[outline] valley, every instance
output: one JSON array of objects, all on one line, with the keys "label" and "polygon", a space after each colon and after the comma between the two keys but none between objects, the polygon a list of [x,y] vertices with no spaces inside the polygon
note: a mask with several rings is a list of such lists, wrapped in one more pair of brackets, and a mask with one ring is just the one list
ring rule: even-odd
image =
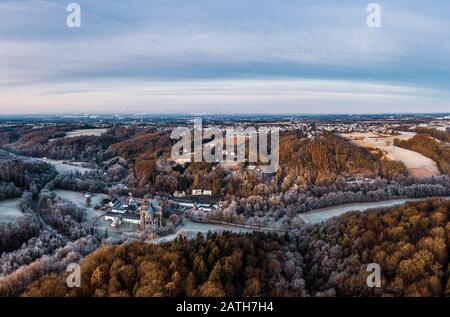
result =
[{"label": "valley", "polygon": [[[268,119],[256,125],[280,126],[280,165],[275,173],[265,173],[256,162],[193,162],[171,159],[171,149],[177,140],[170,139],[170,132],[180,124],[179,120],[148,120],[145,125],[124,121],[98,124],[90,121],[89,128],[74,129],[78,123],[37,124],[31,129],[16,124],[0,126],[0,134],[20,129],[22,136],[3,145],[0,154],[0,185],[3,189],[0,204],[0,237],[2,252],[0,261],[0,295],[13,296],[36,293],[35,286],[49,278],[47,274],[62,274],[67,264],[73,261],[83,263],[100,252],[132,245],[139,249],[159,250],[172,246],[177,248],[228,237],[238,244],[245,240],[278,241],[282,249],[287,247],[288,239],[299,239],[302,235],[310,244],[321,243],[314,230],[337,230],[334,224],[380,214],[384,217],[411,209],[432,209],[439,203],[445,211],[450,193],[450,176],[446,174],[444,145],[447,135],[430,124],[429,131],[415,128],[417,119],[429,122],[424,118],[400,118],[393,124],[378,118],[365,121],[337,121],[313,118],[306,120]],[[310,279],[312,263],[301,264],[306,271],[306,289],[295,288],[292,279],[281,294],[304,295],[309,292],[321,292]],[[203,284],[196,294],[236,294],[215,280],[213,284]],[[225,131],[227,126],[241,125],[240,121],[213,119],[204,123],[204,129],[216,127]],[[300,259],[301,255],[316,256],[318,252],[300,244],[295,248],[296,258],[288,260],[288,267]],[[209,269],[227,262],[206,256],[202,260]],[[430,150],[422,146],[430,132],[436,142]],[[226,256],[238,258],[238,253],[228,253],[226,246],[220,246]],[[200,259],[191,266],[192,272],[197,272]],[[262,294],[248,288],[244,294]],[[201,148],[209,148],[205,139]],[[181,126],[190,127],[189,119]],[[184,289],[178,288],[179,294],[186,294]],[[206,283],[200,274],[197,281]],[[215,139],[212,144],[224,144]],[[112,290],[102,290],[111,296]]]}]

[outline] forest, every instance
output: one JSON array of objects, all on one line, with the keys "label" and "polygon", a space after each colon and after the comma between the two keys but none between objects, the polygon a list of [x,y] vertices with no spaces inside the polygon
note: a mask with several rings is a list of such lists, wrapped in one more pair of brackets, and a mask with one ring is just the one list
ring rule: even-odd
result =
[{"label": "forest", "polygon": [[[298,215],[309,210],[358,202],[370,202],[393,199],[450,196],[450,175],[418,179],[410,176],[402,163],[385,159],[381,152],[358,147],[332,133],[324,132],[310,138],[293,132],[282,133],[280,141],[280,169],[274,174],[262,174],[250,168],[247,163],[230,166],[202,163],[176,165],[170,159],[171,141],[167,130],[118,125],[112,125],[105,135],[64,138],[65,131],[76,128],[72,126],[54,127],[34,130],[21,127],[0,130],[7,142],[4,148],[19,154],[88,161],[99,169],[86,173],[58,174],[50,164],[0,151],[0,200],[19,197],[22,216],[14,223],[0,223],[0,296],[58,296],[347,296],[449,296],[447,255],[449,244],[448,202],[437,198],[421,203],[411,203],[392,209],[381,209],[362,214],[353,212],[317,225],[306,225]],[[166,201],[174,191],[189,191],[194,188],[212,189],[216,199],[224,203],[223,208],[206,213],[191,209],[187,215],[200,220],[217,220],[257,226],[276,226],[289,233],[280,235],[258,233],[242,235],[231,234],[200,236],[192,240],[182,239],[160,245],[142,244],[144,234],[133,239],[122,238],[123,244],[91,235],[90,227],[84,223],[83,209],[53,194],[53,189],[65,189],[80,192],[106,193],[112,196],[133,194],[138,197],[158,194]],[[435,160],[443,172],[448,166],[448,149],[441,140],[446,137],[440,133],[429,134],[420,132],[416,137],[401,144]],[[64,283],[64,264],[82,261],[83,289],[67,289]],[[365,285],[366,265],[373,262],[380,263],[383,271],[383,288],[369,290]],[[179,217],[172,217],[170,223],[179,223]]]},{"label": "forest", "polygon": [[450,147],[444,144],[444,142],[440,142],[432,137],[431,135],[423,134],[417,134],[412,138],[408,140],[403,140],[394,139],[394,145],[418,152],[429,158],[435,161],[441,173],[445,174],[450,175]]},{"label": "forest", "polygon": [[[84,237],[63,246],[58,244],[59,242],[47,234],[44,233],[33,239],[19,249],[11,253],[0,256],[1,261],[0,266],[3,271],[0,275],[0,296],[5,297],[18,296],[27,289],[32,282],[49,273],[56,272],[63,272],[70,263],[75,263],[81,261],[87,254],[91,253],[99,247],[99,241],[91,236]],[[19,268],[13,270],[17,264],[22,264]],[[49,250],[49,254],[44,252]]]},{"label": "forest", "polygon": [[450,142],[450,129],[448,129],[445,131],[441,131],[436,129],[428,128],[418,128],[411,130],[417,133],[422,134],[429,135],[438,140],[446,142]]},{"label": "forest", "polygon": [[[381,153],[374,153],[351,144],[337,136],[330,133],[325,133],[314,139],[303,138],[296,133],[285,133],[280,136],[280,168],[275,175],[263,175],[247,169],[248,164],[239,164],[235,169],[223,168],[217,164],[197,163],[192,163],[187,166],[174,166],[169,162],[171,142],[167,135],[152,135],[158,139],[153,141],[146,139],[146,144],[136,143],[143,135],[119,144],[111,146],[107,153],[113,148],[126,157],[130,158],[126,166],[128,170],[127,182],[134,187],[140,188],[142,192],[151,192],[157,189],[162,192],[186,191],[195,188],[211,189],[216,196],[230,195],[242,197],[247,197],[258,194],[258,186],[264,184],[272,187],[271,191],[275,193],[283,192],[295,185],[305,189],[312,185],[326,186],[334,183],[339,176],[346,177],[358,176],[362,177],[394,179],[407,175],[407,170],[403,163],[384,159]],[[147,148],[144,153],[136,154],[142,151],[141,147]],[[237,175],[232,171],[239,171]],[[153,136],[146,134],[149,138]]]},{"label": "forest", "polygon": [[[123,181],[131,187],[140,190],[136,194],[141,195],[148,193],[172,193],[176,190],[183,191],[199,188],[211,189],[216,197],[221,197],[228,194],[233,196],[246,197],[258,194],[258,184],[268,184],[274,193],[283,192],[295,185],[305,189],[312,185],[323,186],[333,184],[339,176],[346,177],[358,176],[363,177],[393,179],[407,175],[406,167],[402,163],[384,159],[381,153],[372,152],[354,145],[333,134],[325,132],[313,139],[307,138],[295,132],[288,132],[280,134],[280,169],[275,175],[262,175],[247,168],[248,164],[237,164],[237,169],[222,168],[216,164],[194,163],[184,166],[177,165],[170,161],[170,153],[173,142],[170,138],[170,133],[152,128],[126,127],[119,124],[113,126],[102,136],[59,137],[74,126],[65,126],[32,130],[13,130],[24,132],[3,147],[11,152],[28,156],[47,157],[55,159],[75,159],[96,163],[106,171],[103,181]],[[233,171],[238,171],[238,178],[233,175]]]},{"label": "forest", "polygon": [[87,235],[90,231],[90,226],[83,222],[84,216],[84,209],[81,208],[68,201],[66,201],[58,197],[55,193],[45,190],[40,193],[38,204],[40,210],[41,216],[46,223],[63,235],[68,237],[73,240],[75,240]]},{"label": "forest", "polygon": [[[241,235],[227,233],[223,235],[209,234],[205,237],[201,235],[192,240],[180,239],[173,242],[156,245],[137,243],[102,247],[86,257],[81,264],[81,288],[68,288],[65,283],[65,274],[49,274],[30,285],[21,296],[450,296],[450,291],[448,250],[450,246],[450,201],[435,198],[420,202],[408,203],[397,207],[375,209],[365,213],[351,212],[321,224],[306,226],[282,235],[257,233]],[[377,263],[381,266],[382,286],[378,288],[368,288],[366,282],[367,274],[366,270],[368,263]]]},{"label": "forest", "polygon": [[407,175],[406,168],[402,163],[390,161],[381,158],[381,154],[374,155],[370,151],[353,145],[333,134],[326,132],[312,140],[299,138],[297,134],[291,133],[281,138],[280,145],[280,164],[283,169],[283,173],[288,176],[294,178],[300,178],[307,182],[317,184],[329,184],[334,180],[336,175],[362,175],[370,177],[379,176],[387,178],[391,178],[398,175]]},{"label": "forest", "polygon": [[57,173],[55,169],[50,165],[40,161],[14,158],[7,154],[0,152],[0,200],[12,198],[20,197],[19,205],[22,213],[15,222],[0,222],[0,253],[16,250],[24,243],[38,234],[40,230],[40,224],[36,216],[31,209],[33,196],[37,197],[39,192]]},{"label": "forest", "polygon": [[52,179],[56,176],[57,172],[52,166],[44,162],[36,160],[14,157],[6,153],[0,151],[0,182],[5,183],[12,183],[21,190],[29,190],[35,195]]},{"label": "forest", "polygon": [[11,128],[6,131],[0,129],[0,135],[5,138],[2,145],[4,149],[13,153],[26,156],[37,157],[46,157],[57,160],[69,160],[73,159],[96,162],[101,162],[105,159],[104,154],[107,148],[111,145],[124,140],[137,131],[131,127],[126,129],[119,124],[113,126],[104,134],[100,136],[76,136],[68,138],[65,137],[67,131],[74,129],[87,127],[75,125],[64,125],[57,127],[52,127],[36,129],[26,129],[26,127],[21,127]]}]

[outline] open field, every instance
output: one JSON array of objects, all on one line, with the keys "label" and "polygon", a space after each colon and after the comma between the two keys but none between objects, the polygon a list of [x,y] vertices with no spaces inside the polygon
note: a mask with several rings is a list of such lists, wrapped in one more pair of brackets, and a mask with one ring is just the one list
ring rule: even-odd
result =
[{"label": "open field", "polygon": [[77,164],[81,164],[78,162],[68,163],[64,161],[48,159],[38,159],[50,164],[54,166],[57,171],[62,174],[74,173],[78,171],[78,172],[83,173],[88,172],[93,170],[93,169],[80,166]]},{"label": "open field", "polygon": [[363,133],[351,133],[341,134],[341,136],[349,140],[356,145],[367,148],[376,148],[382,150],[386,157],[392,160],[404,162],[411,176],[420,177],[438,176],[440,173],[436,163],[432,160],[419,153],[398,147],[393,145],[394,139],[407,140],[413,137],[416,134],[412,132],[403,132],[399,135],[393,136],[369,132]]},{"label": "open field", "polygon": [[79,129],[67,132],[66,131],[66,135],[67,139],[69,137],[88,136],[100,136],[108,131],[106,130],[108,129]]},{"label": "open field", "polygon": [[0,222],[6,223],[15,222],[22,214],[19,205],[20,198],[15,198],[17,199],[7,199],[9,200],[0,201]]},{"label": "open field", "polygon": [[328,207],[309,211],[309,212],[302,213],[299,215],[306,223],[311,224],[319,223],[351,211],[359,211],[363,212],[374,208],[391,207],[403,204],[409,201],[414,201],[414,199],[397,199],[391,200],[378,202],[358,203],[352,204],[348,204],[340,206]]},{"label": "open field", "polygon": [[[77,206],[85,209],[85,217],[86,222],[92,224],[97,217],[101,216],[105,213],[99,210],[95,210],[93,207],[100,206],[103,199],[109,198],[109,196],[105,194],[94,194],[91,198],[91,207],[87,207],[85,203],[85,198],[84,194],[85,193],[59,189],[54,191],[58,196],[62,198],[71,202]],[[104,221],[103,217],[101,218],[105,223],[106,226],[110,226],[108,222]],[[99,225],[99,222],[96,224]]]},{"label": "open field", "polygon": [[108,237],[115,239],[120,239],[123,233],[129,233],[135,231],[131,227],[125,224],[124,226],[118,229],[110,227],[111,222],[104,219],[104,211],[95,209],[96,206],[101,206],[103,200],[110,197],[109,195],[97,193],[91,197],[91,207],[87,207],[85,203],[85,198],[84,193],[74,191],[57,189],[53,191],[60,197],[71,202],[77,206],[85,210],[85,222],[93,226],[97,229],[104,230],[108,230]]},{"label": "open field", "polygon": [[[353,211],[365,212],[375,208],[384,208],[397,206],[409,202],[424,200],[420,198],[407,198],[403,199],[395,199],[377,202],[358,203],[352,204],[348,204],[340,206],[328,207],[319,209],[311,210],[311,211],[299,214],[299,215],[306,223],[310,224],[314,224],[326,221],[327,220],[344,214],[348,212]],[[450,199],[450,197],[443,197],[446,199]]]}]

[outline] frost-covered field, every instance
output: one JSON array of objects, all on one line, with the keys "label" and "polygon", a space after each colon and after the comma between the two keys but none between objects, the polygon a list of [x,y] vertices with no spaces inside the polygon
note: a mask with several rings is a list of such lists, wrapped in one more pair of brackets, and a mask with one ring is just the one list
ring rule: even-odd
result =
[{"label": "frost-covered field", "polygon": [[66,132],[66,137],[70,137],[87,136],[100,136],[108,131],[106,130],[108,129],[78,129],[72,131]]},{"label": "frost-covered field", "polygon": [[[319,223],[351,211],[358,211],[363,212],[372,209],[376,208],[391,207],[403,204],[410,201],[417,201],[422,199],[406,198],[408,199],[396,199],[384,201],[376,202],[361,203],[349,204],[340,206],[330,207],[313,210],[299,215],[306,223],[311,224]],[[450,197],[446,197],[448,200]]]},{"label": "frost-covered field", "polygon": [[19,206],[20,198],[15,198],[17,199],[12,199],[1,201],[0,202],[0,222],[7,223],[11,222],[15,222],[22,214],[22,213]]},{"label": "frost-covered field", "polygon": [[71,164],[66,163],[63,161],[54,160],[48,159],[41,159],[41,160],[50,164],[54,166],[57,171],[62,174],[74,173],[78,171],[78,172],[83,173],[88,172],[94,170],[92,169],[83,167],[76,165],[81,163],[75,162]]},{"label": "frost-covered field", "polygon": [[385,153],[386,157],[392,160],[403,162],[409,170],[410,175],[417,177],[427,177],[440,175],[440,173],[436,163],[432,160],[419,153],[398,147],[393,145],[394,139],[407,140],[413,137],[416,134],[412,132],[403,132],[399,135],[395,136],[378,134],[370,132],[365,133],[352,133],[340,134],[345,138],[346,138],[356,145],[368,148],[377,148],[381,150]]},{"label": "frost-covered field", "polygon": [[85,211],[85,219],[86,223],[92,225],[97,229],[103,230],[107,229],[108,233],[108,238],[119,239],[121,238],[123,233],[129,234],[135,232],[135,228],[126,224],[123,225],[119,228],[111,228],[111,222],[104,219],[105,212],[101,210],[94,209],[94,207],[102,205],[102,201],[107,198],[111,198],[109,195],[96,193],[91,199],[91,207],[86,207],[86,199],[83,193],[74,191],[57,189],[59,190],[53,190],[58,196],[66,200],[71,202],[77,206],[83,208]]},{"label": "frost-covered field", "polygon": [[[86,222],[92,224],[95,220],[95,219],[104,214],[104,212],[99,210],[95,210],[94,207],[101,206],[102,200],[110,197],[105,194],[95,194],[91,198],[91,207],[86,207],[86,199],[84,193],[80,192],[65,190],[61,190],[59,189],[54,191],[58,196],[62,198],[71,202],[77,206],[85,209]],[[103,220],[108,227],[109,223]],[[103,217],[100,218],[103,219]]]},{"label": "frost-covered field", "polygon": [[46,158],[42,158],[22,156],[14,154],[14,153],[2,150],[0,150],[0,152],[4,153],[13,157],[21,159],[30,159],[42,161],[50,164],[54,166],[57,171],[62,174],[69,173],[73,173],[77,171],[81,173],[92,171],[95,169],[90,168],[82,167],[83,162],[71,162],[70,164],[63,162],[65,161],[58,160],[54,160]]}]

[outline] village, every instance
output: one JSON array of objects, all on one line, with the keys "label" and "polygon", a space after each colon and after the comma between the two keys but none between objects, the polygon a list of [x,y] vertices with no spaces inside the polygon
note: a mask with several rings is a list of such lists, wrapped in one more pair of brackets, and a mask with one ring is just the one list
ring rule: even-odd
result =
[{"label": "village", "polygon": [[[194,189],[189,195],[184,192],[176,192],[171,196],[135,197],[130,193],[126,196],[120,196],[109,199],[103,199],[100,205],[93,208],[103,212],[101,219],[109,224],[108,230],[128,232],[141,232],[162,229],[171,225],[176,227],[182,223],[182,218],[187,217],[188,211],[194,210],[201,213],[207,213],[218,209],[221,203],[216,203],[212,198],[212,190]],[[93,193],[88,192],[84,194],[86,206],[90,207],[93,195]],[[165,230],[158,230],[163,232]]]}]

